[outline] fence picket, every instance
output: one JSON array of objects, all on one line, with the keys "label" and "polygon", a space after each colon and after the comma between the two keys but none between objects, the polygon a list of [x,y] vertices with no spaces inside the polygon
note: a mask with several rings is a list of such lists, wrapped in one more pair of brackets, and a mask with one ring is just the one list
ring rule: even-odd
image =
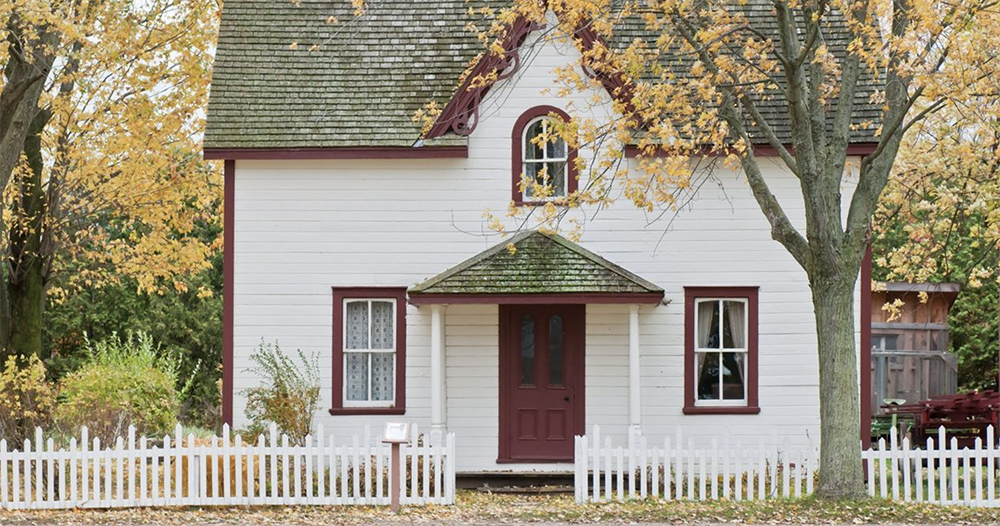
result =
[{"label": "fence picket", "polygon": [[[687,490],[686,495],[688,500],[695,500],[695,483],[694,479],[695,467],[694,465],[695,455],[687,455],[688,462],[687,465]],[[689,437],[688,442],[688,450],[693,450],[693,442]],[[680,444],[678,444],[678,456],[680,456]]]},{"label": "fence picket", "polygon": [[293,494],[290,502],[293,504],[302,504],[302,461],[300,457],[301,451],[300,447],[293,447],[290,452],[289,460],[292,464],[294,494]]},{"label": "fence picket", "polygon": [[986,442],[986,451],[987,497],[986,496],[987,505],[992,506],[997,505],[995,489],[996,485],[994,475],[996,467],[996,456],[997,452],[995,435],[996,431],[993,425],[987,427],[986,433],[987,437]]},{"label": "fence picket", "polygon": [[[707,466],[705,451],[703,450],[698,450],[697,462],[699,473],[699,477],[697,485],[698,487],[698,500],[705,500],[706,489],[706,485],[708,481],[707,474]],[[716,485],[714,476],[712,480],[712,486]]]},{"label": "fence picket", "polygon": [[717,482],[719,473],[719,449],[717,437],[712,437],[711,444],[711,491],[711,497],[714,501],[719,498],[719,486]]},{"label": "fence picket", "polygon": [[669,501],[673,499],[671,470],[673,465],[672,456],[671,440],[669,436],[665,436],[664,440],[663,459],[663,464],[664,472],[663,476],[664,492],[664,499]]},{"label": "fence picket", "polygon": [[660,478],[659,479],[660,461],[660,450],[654,447],[651,452],[651,472],[650,495],[657,497],[661,494],[659,490]]},{"label": "fence picket", "polygon": [[640,491],[639,495],[641,499],[646,499],[648,495],[647,486],[647,469],[648,463],[646,438],[640,435],[639,440],[639,491]]},{"label": "fence picket", "polygon": [[959,492],[960,488],[959,483],[959,465],[960,453],[956,436],[951,438],[950,449],[949,447],[951,464],[949,468],[950,480],[951,487],[950,498],[950,503],[958,503],[960,500],[960,496]]}]

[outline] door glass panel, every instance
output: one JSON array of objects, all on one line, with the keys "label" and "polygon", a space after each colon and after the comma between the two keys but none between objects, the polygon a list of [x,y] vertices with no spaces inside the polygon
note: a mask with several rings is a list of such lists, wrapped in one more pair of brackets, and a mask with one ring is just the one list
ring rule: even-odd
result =
[{"label": "door glass panel", "polygon": [[535,324],[534,318],[530,315],[526,315],[522,316],[521,331],[521,385],[534,385],[535,383]]},{"label": "door glass panel", "polygon": [[555,315],[550,318],[549,323],[549,385],[558,386],[563,386],[563,342],[564,338],[563,325],[563,320],[561,316]]}]

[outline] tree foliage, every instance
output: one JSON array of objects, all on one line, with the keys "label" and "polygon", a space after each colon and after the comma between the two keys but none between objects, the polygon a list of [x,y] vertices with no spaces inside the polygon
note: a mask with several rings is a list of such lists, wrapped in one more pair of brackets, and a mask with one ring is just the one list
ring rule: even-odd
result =
[{"label": "tree foliage", "polygon": [[[12,353],[38,354],[41,347],[41,309],[46,297],[59,301],[83,289],[132,279],[140,291],[154,293],[171,287],[183,292],[188,274],[208,268],[215,241],[189,235],[200,221],[218,221],[213,213],[220,186],[218,168],[200,160],[200,143],[218,8],[216,0],[155,0],[139,2],[128,0],[15,0],[0,11],[7,46],[0,47],[0,59],[10,69],[31,58],[34,72],[45,73],[31,85],[38,92],[32,101],[20,96],[14,108],[28,120],[22,142],[0,143],[0,160],[16,150],[15,162],[7,173],[0,162],[0,185],[6,206],[4,217],[10,231],[4,242],[10,298]],[[17,90],[16,79],[8,74],[2,94]],[[0,114],[11,113],[0,95]],[[52,44],[42,40],[41,35],[51,35]],[[48,59],[51,68],[37,66]]]},{"label": "tree foliage", "polygon": [[1000,79],[992,77],[988,96],[970,99],[959,105],[945,107],[920,123],[908,137],[883,197],[875,222],[876,278],[899,281],[960,283],[962,289],[950,313],[949,323],[951,349],[959,359],[959,385],[963,390],[995,387],[997,380],[997,296],[998,242],[1000,238],[1000,152],[1000,98],[997,83]]},{"label": "tree foliage", "polygon": [[[944,109],[968,106],[991,93],[998,39],[998,14],[994,1],[936,2],[925,0],[752,0],[745,2],[711,0],[568,0],[559,3],[517,0],[511,8],[495,2],[479,10],[484,19],[480,32],[491,53],[502,53],[502,36],[519,16],[544,25],[548,10],[557,14],[552,39],[588,28],[600,37],[593,43],[576,37],[582,60],[559,69],[559,91],[585,91],[602,86],[600,81],[619,76],[631,90],[615,88],[614,117],[609,122],[586,117],[586,109],[577,108],[574,120],[556,131],[570,145],[592,150],[592,155],[578,158],[587,182],[576,194],[529,211],[512,206],[508,214],[516,219],[532,213],[543,227],[555,228],[571,207],[611,204],[619,193],[638,208],[676,210],[698,186],[697,160],[713,155],[741,171],[771,229],[771,234],[804,269],[811,287],[816,318],[820,380],[821,452],[820,494],[829,497],[855,497],[864,495],[858,439],[860,428],[853,292],[869,236],[870,223],[907,131]],[[763,174],[755,146],[767,145],[800,184],[801,203],[780,203]],[[860,138],[875,147],[856,164],[849,146]],[[635,165],[622,162],[624,146],[636,141],[641,153]],[[785,211],[789,207],[805,209],[805,224],[800,226]],[[635,34],[636,26],[655,36],[647,38],[614,39],[617,33]],[[777,96],[783,101],[780,116],[764,110]],[[763,12],[772,29],[765,31],[755,22]],[[417,117],[436,118],[430,108]],[[849,185],[854,191],[845,199],[842,190]],[[476,81],[491,82],[492,71]],[[498,219],[492,225],[504,230],[504,222]],[[787,136],[779,127],[787,122]]]}]

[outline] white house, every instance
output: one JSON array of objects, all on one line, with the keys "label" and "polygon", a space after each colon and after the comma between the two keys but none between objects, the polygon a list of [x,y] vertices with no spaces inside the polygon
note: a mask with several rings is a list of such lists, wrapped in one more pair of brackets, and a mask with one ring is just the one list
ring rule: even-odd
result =
[{"label": "white house", "polygon": [[[359,21],[325,24],[329,15],[351,20],[349,2],[228,0],[224,6],[205,141],[205,157],[225,160],[225,248],[224,419],[237,426],[245,425],[243,390],[257,384],[247,358],[262,339],[320,356],[323,400],[316,420],[340,435],[351,436],[364,426],[402,420],[457,434],[459,472],[566,471],[573,458],[572,437],[599,423],[604,434],[623,438],[630,428],[655,439],[682,427],[685,436],[705,439],[726,433],[755,440],[776,434],[793,445],[818,441],[818,374],[814,317],[805,273],[775,240],[741,173],[721,169],[669,223],[623,202],[609,209],[570,211],[584,222],[580,243],[526,229],[508,239],[490,233],[483,212],[533,204],[516,183],[546,162],[557,194],[570,192],[588,176],[572,171],[569,152],[561,142],[542,152],[529,142],[551,118],[587,108],[595,96],[605,101],[592,114],[612,112],[607,90],[559,96],[553,70],[580,56],[575,44],[523,23],[512,28],[503,57],[486,56],[503,70],[497,82],[471,90],[459,85],[463,71],[483,46],[464,27],[470,19],[464,0],[379,0]],[[798,182],[775,157],[762,158],[768,182],[786,211],[801,224],[804,212]],[[423,136],[413,114],[430,100],[446,108],[432,132]],[[861,156],[871,145],[856,144]]]}]

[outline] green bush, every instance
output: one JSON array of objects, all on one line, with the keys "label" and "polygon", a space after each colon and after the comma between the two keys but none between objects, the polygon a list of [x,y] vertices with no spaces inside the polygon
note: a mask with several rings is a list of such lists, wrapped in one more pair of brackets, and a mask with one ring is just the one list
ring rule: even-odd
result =
[{"label": "green bush", "polygon": [[91,437],[98,437],[107,444],[121,436],[125,436],[130,425],[135,426],[139,435],[162,436],[171,432],[177,421],[181,393],[178,389],[179,367],[177,359],[163,353],[147,333],[139,332],[122,339],[114,335],[110,338],[96,343],[86,341],[89,360],[82,368],[66,376],[61,383],[60,402],[56,415],[57,421],[66,433],[76,434],[81,426],[87,426]]},{"label": "green bush", "polygon": [[250,357],[255,366],[248,371],[263,379],[261,386],[244,390],[247,401],[246,414],[251,424],[242,432],[252,441],[272,423],[276,424],[279,431],[298,443],[310,432],[320,393],[319,388],[318,363],[315,355],[306,356],[301,350],[297,351],[300,363],[296,363],[282,352],[276,342],[272,345],[263,341]]}]

